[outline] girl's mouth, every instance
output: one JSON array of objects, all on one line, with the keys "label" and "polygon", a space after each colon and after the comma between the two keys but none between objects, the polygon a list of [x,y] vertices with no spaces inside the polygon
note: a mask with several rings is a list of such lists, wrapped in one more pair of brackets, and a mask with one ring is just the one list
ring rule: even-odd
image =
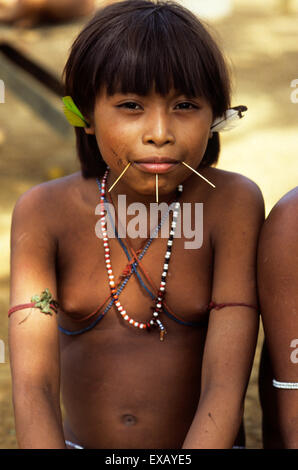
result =
[{"label": "girl's mouth", "polygon": [[165,162],[161,161],[157,162],[158,161],[150,161],[146,162],[144,161],[140,161],[134,162],[134,166],[140,170],[144,172],[150,173],[161,174],[169,172],[173,170],[177,166],[179,162],[174,160],[171,161],[169,160]]}]

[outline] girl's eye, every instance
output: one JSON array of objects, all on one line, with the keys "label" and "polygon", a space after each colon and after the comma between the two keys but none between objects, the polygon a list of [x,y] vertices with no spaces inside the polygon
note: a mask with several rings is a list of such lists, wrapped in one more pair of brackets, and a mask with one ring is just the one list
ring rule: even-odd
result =
[{"label": "girl's eye", "polygon": [[126,102],[117,106],[117,107],[132,110],[137,110],[137,111],[142,109],[141,106],[134,102]]},{"label": "girl's eye", "polygon": [[179,109],[185,110],[198,109],[198,106],[194,105],[193,103],[187,102],[183,102],[178,104],[175,106],[180,108]]}]

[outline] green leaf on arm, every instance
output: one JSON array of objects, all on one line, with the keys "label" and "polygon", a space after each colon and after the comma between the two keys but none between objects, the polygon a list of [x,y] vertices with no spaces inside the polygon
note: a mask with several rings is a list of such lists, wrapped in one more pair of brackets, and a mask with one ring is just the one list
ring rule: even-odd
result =
[{"label": "green leaf on arm", "polygon": [[40,309],[42,311],[41,312],[52,315],[51,307],[50,305],[51,303],[56,306],[57,302],[53,300],[52,294],[50,292],[48,288],[46,288],[40,295],[40,296],[36,295],[31,298],[31,302],[35,304],[35,307]]}]

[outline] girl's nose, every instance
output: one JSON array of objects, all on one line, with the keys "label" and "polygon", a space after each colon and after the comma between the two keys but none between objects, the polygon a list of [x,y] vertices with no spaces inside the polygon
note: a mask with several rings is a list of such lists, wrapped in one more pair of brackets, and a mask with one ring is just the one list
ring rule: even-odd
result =
[{"label": "girl's nose", "polygon": [[146,123],[146,129],[143,135],[143,144],[152,144],[158,147],[161,147],[167,144],[175,144],[175,139],[174,134],[170,127],[170,119],[166,112],[158,111],[160,112],[152,113],[152,114]]}]

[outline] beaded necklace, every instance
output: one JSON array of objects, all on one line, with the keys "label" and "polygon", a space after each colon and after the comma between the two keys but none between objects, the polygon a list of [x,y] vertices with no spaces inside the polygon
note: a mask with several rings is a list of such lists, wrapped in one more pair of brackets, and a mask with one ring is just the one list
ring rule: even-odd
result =
[{"label": "beaded necklace", "polygon": [[[106,171],[101,184],[101,196],[100,201],[101,209],[100,213],[101,217],[101,227],[103,239],[103,243],[105,254],[105,262],[109,280],[109,284],[113,301],[118,311],[124,320],[129,324],[139,329],[148,331],[152,328],[157,327],[160,333],[160,340],[163,341],[166,333],[166,330],[159,316],[162,312],[163,308],[163,300],[165,296],[166,288],[166,279],[171,255],[174,236],[180,207],[180,203],[176,201],[174,206],[173,217],[164,262],[160,285],[153,310],[153,314],[150,320],[144,323],[136,321],[128,315],[126,311],[120,303],[117,291],[115,287],[114,277],[110,257],[110,250],[108,237],[104,201],[105,203],[106,182],[109,170],[109,167]],[[183,186],[179,184],[178,190],[181,194],[183,190]]]}]

